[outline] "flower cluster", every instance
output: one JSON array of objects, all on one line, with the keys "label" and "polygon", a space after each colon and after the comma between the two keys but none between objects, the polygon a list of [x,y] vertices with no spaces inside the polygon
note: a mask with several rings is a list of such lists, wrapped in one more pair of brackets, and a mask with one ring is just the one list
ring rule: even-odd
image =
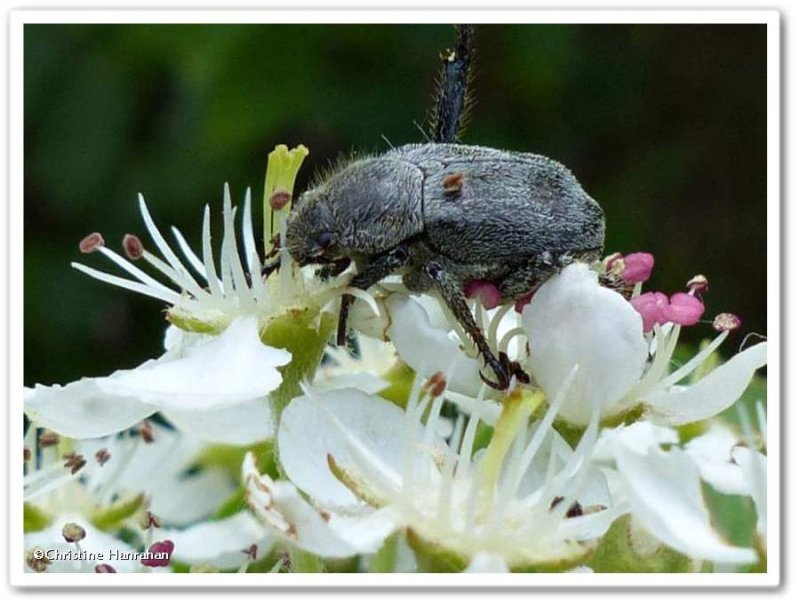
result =
[{"label": "flower cluster", "polygon": [[[325,279],[293,263],[281,246],[296,172],[307,150],[279,148],[270,156],[264,197],[265,251],[258,252],[248,189],[236,233],[237,212],[227,185],[223,197],[223,237],[218,258],[213,255],[210,208],[204,210],[200,255],[174,227],[174,246],[162,235],[141,196],[138,202],[153,249],[132,234],[124,237],[121,255],[108,247],[98,232],[86,237],[79,250],[108,258],[124,276],[76,263],[74,267],[89,276],[160,300],[167,305],[163,355],[133,368],[66,384],[25,388],[25,570],[32,572],[434,572],[692,572],[765,570],[767,544],[766,411],[750,394],[764,379],[753,377],[766,363],[767,343],[751,344],[723,363],[718,349],[741,322],[731,313],[703,322],[708,279],[699,275],[688,281],[686,293],[642,292],[656,264],[650,253],[615,254],[596,264],[573,262],[518,302],[503,305],[496,287],[480,281],[466,285],[475,317],[492,350],[502,352],[532,380],[499,392],[481,381],[482,362],[475,347],[437,297],[409,292],[391,278],[368,293],[347,287],[352,271]],[[357,297],[351,312],[352,339],[347,349],[331,345],[338,302],[345,293]],[[722,527],[715,500],[750,522],[749,532]],[[694,352],[679,342],[682,329],[719,333]],[[272,258],[280,270],[262,276],[262,259]]]}]

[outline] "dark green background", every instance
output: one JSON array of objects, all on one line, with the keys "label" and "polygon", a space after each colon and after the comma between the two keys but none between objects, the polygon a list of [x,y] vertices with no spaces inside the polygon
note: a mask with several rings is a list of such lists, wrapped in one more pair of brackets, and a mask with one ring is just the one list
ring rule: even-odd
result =
[{"label": "dark green background", "polygon": [[[143,191],[160,226],[178,225],[196,246],[203,203],[211,202],[218,218],[223,181],[229,181],[238,200],[250,184],[260,199],[266,153],[277,143],[305,144],[312,150],[299,179],[299,186],[342,153],[386,150],[382,135],[394,145],[422,140],[414,121],[423,124],[431,102],[439,49],[453,42],[449,26],[117,26],[27,25],[25,35],[25,384],[60,382],[134,365],[161,352],[162,304],[97,282],[69,268],[73,259],[108,269],[101,257],[80,257],[76,244],[85,234],[98,229],[115,248],[125,232],[144,233],[134,194]],[[465,143],[541,153],[564,162],[605,209],[608,225],[607,250],[653,251],[658,265],[650,287],[673,293],[698,271],[708,274],[712,287],[706,299],[709,319],[722,310],[741,314],[745,331],[766,331],[766,26],[701,25],[552,26],[481,26],[477,32],[478,72],[474,87],[475,106]],[[709,325],[686,330],[690,339],[711,336]],[[741,339],[730,340],[729,354]]]}]

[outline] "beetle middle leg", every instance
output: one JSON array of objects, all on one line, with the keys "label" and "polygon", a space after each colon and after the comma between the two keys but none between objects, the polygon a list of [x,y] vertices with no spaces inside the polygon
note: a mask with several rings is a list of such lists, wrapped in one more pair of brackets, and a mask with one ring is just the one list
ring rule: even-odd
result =
[{"label": "beetle middle leg", "polygon": [[430,261],[425,264],[424,269],[455,316],[457,320],[464,328],[477,347],[484,361],[492,370],[496,377],[497,381],[491,381],[481,374],[483,381],[492,388],[503,391],[509,387],[511,376],[516,377],[520,382],[527,383],[531,380],[517,363],[512,363],[504,352],[500,352],[497,357],[492,351],[471,312],[462,290],[450,276],[440,263],[434,261]]},{"label": "beetle middle leg", "polygon": [[[385,253],[371,259],[360,266],[358,272],[348,286],[366,290],[408,263],[410,258],[408,244],[404,243]],[[337,344],[341,346],[345,345],[347,333],[347,319],[350,307],[356,298],[350,294],[343,294],[341,300],[337,336]]]}]

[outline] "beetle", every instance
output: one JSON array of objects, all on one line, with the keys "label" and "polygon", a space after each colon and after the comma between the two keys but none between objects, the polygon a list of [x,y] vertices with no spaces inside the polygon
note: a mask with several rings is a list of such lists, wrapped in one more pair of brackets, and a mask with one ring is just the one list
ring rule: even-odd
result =
[{"label": "beetle", "polygon": [[[321,264],[332,276],[343,272],[352,261],[357,269],[349,285],[366,290],[391,274],[401,274],[405,286],[414,293],[438,293],[473,341],[497,380],[481,377],[492,388],[506,390],[512,377],[527,383],[528,376],[502,352],[493,353],[469,309],[466,295],[477,287],[489,290],[499,304],[526,299],[538,285],[573,260],[595,260],[602,254],[605,232],[604,214],[598,203],[587,194],[565,166],[544,156],[454,143],[463,116],[470,58],[470,28],[459,25],[456,51],[443,56],[442,92],[437,106],[433,142],[405,145],[376,156],[356,160],[301,195],[289,214],[283,245],[298,265]],[[347,317],[353,295],[342,296],[337,342],[344,345]],[[264,268],[266,273],[276,268],[274,263]]]}]

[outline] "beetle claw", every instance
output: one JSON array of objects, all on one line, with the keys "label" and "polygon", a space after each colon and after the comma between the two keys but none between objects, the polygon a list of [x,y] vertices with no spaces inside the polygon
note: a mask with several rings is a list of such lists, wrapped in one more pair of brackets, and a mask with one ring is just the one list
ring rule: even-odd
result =
[{"label": "beetle claw", "polygon": [[499,391],[504,391],[509,388],[511,377],[515,377],[519,383],[530,383],[530,378],[526,372],[522,370],[521,365],[517,362],[511,362],[505,352],[500,352],[497,359],[487,359],[486,364],[490,366],[498,381],[493,381],[489,379],[481,372],[478,372],[482,380],[490,387]]},{"label": "beetle claw", "polygon": [[506,369],[506,365],[500,360],[494,358],[486,360],[486,364],[490,366],[498,381],[493,381],[489,379],[481,372],[479,374],[482,380],[490,387],[499,391],[505,391],[510,385],[510,380],[509,375]]},{"label": "beetle claw", "polygon": [[511,362],[505,352],[500,352],[499,357],[500,362],[503,366],[506,373],[513,376],[521,383],[527,384],[530,383],[530,377],[522,368],[518,361]]}]

